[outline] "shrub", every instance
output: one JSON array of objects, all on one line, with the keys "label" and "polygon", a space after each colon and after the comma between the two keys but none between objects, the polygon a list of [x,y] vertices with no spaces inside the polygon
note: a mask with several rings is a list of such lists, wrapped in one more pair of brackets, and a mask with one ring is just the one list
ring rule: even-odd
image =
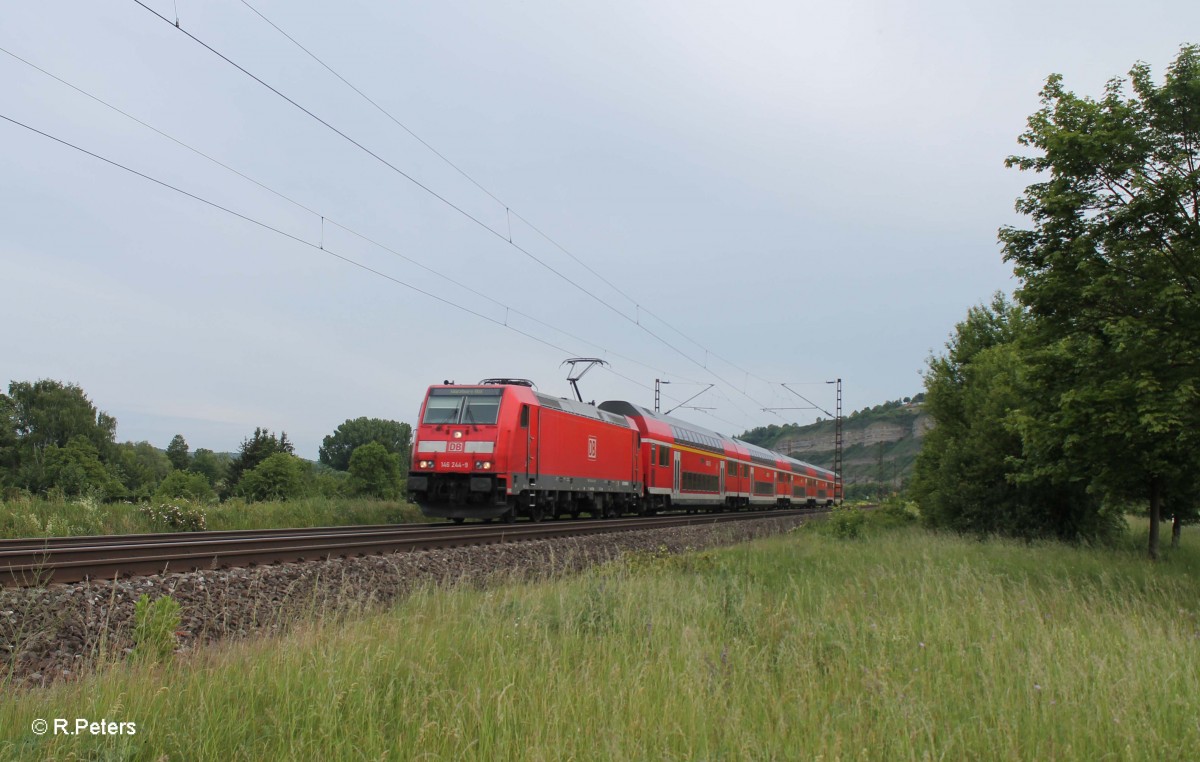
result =
[{"label": "shrub", "polygon": [[875,527],[884,527],[903,526],[916,523],[920,518],[915,504],[901,501],[889,501],[870,514],[869,523]]},{"label": "shrub", "polygon": [[334,498],[346,495],[349,491],[347,487],[350,475],[346,472],[337,471],[319,464],[315,464],[310,471],[307,490],[310,496],[315,497]]},{"label": "shrub", "polygon": [[140,511],[154,528],[163,531],[200,531],[207,528],[207,515],[202,507],[193,505],[184,500],[141,507]]},{"label": "shrub", "polygon": [[216,493],[203,474],[176,470],[170,473],[162,482],[154,494],[154,499],[159,502],[168,502],[179,499],[201,502],[210,502],[216,499]]},{"label": "shrub", "polygon": [[282,500],[293,499],[304,496],[306,485],[306,466],[301,460],[286,452],[279,452],[271,455],[242,476],[235,489],[235,493],[251,501]]},{"label": "shrub", "polygon": [[857,510],[851,509],[835,511],[828,521],[833,536],[842,539],[855,539],[861,536],[866,520],[866,513]]},{"label": "shrub", "polygon": [[388,452],[384,446],[376,442],[370,442],[356,448],[349,459],[350,487],[355,494],[367,495],[379,498],[393,498],[399,493],[400,481],[400,456]]}]

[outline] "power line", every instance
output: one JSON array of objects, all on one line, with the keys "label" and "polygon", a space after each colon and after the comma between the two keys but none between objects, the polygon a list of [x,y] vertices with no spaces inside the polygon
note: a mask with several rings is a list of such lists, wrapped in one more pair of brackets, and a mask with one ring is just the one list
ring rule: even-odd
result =
[{"label": "power line", "polygon": [[628,320],[624,314],[595,294],[572,280],[562,273],[524,248],[508,240],[506,236],[385,159],[364,145],[228,57],[185,29],[175,25],[167,18],[145,4],[140,0],[132,1],[200,45],[267,89],[367,154],[392,170],[464,217],[498,238],[506,242],[563,280]]},{"label": "power line", "polygon": [[504,201],[421,137],[358,87],[352,83],[246,0],[239,0],[242,4],[381,113],[428,149],[446,164],[505,209],[506,216],[510,214],[523,222],[532,230],[636,307],[640,312],[644,312],[675,333],[718,360],[767,384],[771,382],[743,368],[706,347],[642,305],[619,286],[611,281],[525,217],[514,210]]},{"label": "power line", "polygon": [[414,132],[374,100],[327,64],[303,45],[245,0],[240,0],[244,5],[324,68],[420,143],[480,190],[501,205],[505,204],[492,193],[430,144]]},{"label": "power line", "polygon": [[[454,308],[509,330],[557,351],[568,354],[575,354],[572,350],[563,347],[453,301],[406,282],[334,251],[327,247],[315,244],[272,225],[166,182],[36,128],[1,113],[0,119],[134,175],[293,241],[333,257],[345,263]],[[624,379],[640,386],[636,380],[615,371],[609,371]]]},{"label": "power line", "polygon": [[[719,381],[761,407],[760,403],[744,391],[739,389],[714,371],[634,319],[630,317],[590,290],[582,286],[521,246],[513,242],[494,229],[383,158],[228,57],[139,0],[132,0],[138,5],[240,71],[324,126],[380,162],[493,235],[499,238],[563,280],[631,323],[670,349],[707,372]],[[745,411],[738,409],[747,418]],[[682,335],[677,329],[671,329]],[[660,322],[665,322],[655,316]]]},{"label": "power line", "polygon": [[322,252],[353,266],[484,320],[506,328],[560,352],[571,352],[565,348],[450,300],[399,279],[337,253],[326,247],[322,248],[318,245],[269,224],[171,184],[50,134],[1,113],[1,119],[151,182],[296,242]]},{"label": "power line", "polygon": [[564,330],[556,326],[503,303],[498,300],[358,231],[322,214],[318,211],[248,175],[131,114],[20,56],[0,46],[0,51],[46,76],[186,149],[306,212],[359,238],[410,263],[503,309],[508,313],[517,315],[583,344],[600,349],[602,352],[655,372],[666,372],[661,369],[641,362]]}]

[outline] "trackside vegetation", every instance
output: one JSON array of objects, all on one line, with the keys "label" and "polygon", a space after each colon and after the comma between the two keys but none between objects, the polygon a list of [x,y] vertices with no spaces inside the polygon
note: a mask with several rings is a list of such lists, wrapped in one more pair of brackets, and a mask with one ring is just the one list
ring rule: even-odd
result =
[{"label": "trackside vegetation", "polygon": [[213,530],[237,530],[428,522],[415,505],[406,502],[381,500],[373,498],[305,498],[286,501],[247,502],[241,499],[210,503],[199,503],[181,500],[140,504],[102,502],[92,497],[53,499],[20,496],[12,500],[0,501],[0,538],[49,537]]},{"label": "trackside vegetation", "polygon": [[[312,625],[281,638],[228,644],[155,666],[138,662],[72,683],[11,695],[0,706],[0,757],[19,759],[99,758],[141,760],[378,759],[485,760],[736,759],[1189,759],[1200,746],[1200,554],[1187,544],[1149,566],[1131,535],[1107,549],[934,534],[894,515],[796,532],[730,549],[678,555],[638,554],[566,579],[471,589],[424,588],[387,612]],[[136,736],[35,736],[30,729],[35,718],[57,717],[136,722]]]},{"label": "trackside vegetation", "polygon": [[10,382],[7,394],[0,393],[0,537],[40,536],[375,523],[389,523],[418,517],[416,509],[401,499],[412,433],[408,424],[380,419],[348,419],[324,439],[317,464],[297,457],[286,432],[275,433],[257,426],[234,453],[218,453],[202,448],[192,451],[183,435],[175,435],[162,450],[148,442],[116,442],[116,418],[98,409],[79,386],[44,378],[35,382]]}]

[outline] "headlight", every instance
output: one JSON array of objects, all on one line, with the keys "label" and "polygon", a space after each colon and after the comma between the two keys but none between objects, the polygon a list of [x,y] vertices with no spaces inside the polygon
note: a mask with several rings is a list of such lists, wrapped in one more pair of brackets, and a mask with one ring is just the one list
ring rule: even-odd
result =
[{"label": "headlight", "polygon": [[492,466],[491,461],[475,461],[474,465],[476,470],[490,470]]}]

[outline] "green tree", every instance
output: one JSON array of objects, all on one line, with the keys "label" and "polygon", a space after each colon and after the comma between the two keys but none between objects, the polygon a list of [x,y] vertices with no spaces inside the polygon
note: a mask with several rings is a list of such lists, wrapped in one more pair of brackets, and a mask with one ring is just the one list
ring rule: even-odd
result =
[{"label": "green tree", "polygon": [[94,494],[103,499],[122,497],[126,492],[124,486],[101,462],[98,451],[94,444],[84,436],[76,435],[63,447],[52,444],[44,449],[41,465],[43,470],[42,479],[38,486],[43,488],[58,487],[67,496]]},{"label": "green tree", "polygon": [[307,464],[288,452],[276,452],[266,458],[252,469],[244,473],[236,486],[236,494],[252,501],[285,500],[303,497],[306,491]]},{"label": "green tree", "polygon": [[176,434],[169,443],[166,449],[166,454],[173,467],[178,470],[187,470],[190,464],[189,447],[182,434]]},{"label": "green tree", "polygon": [[1200,464],[1200,297],[1200,48],[1185,45],[1167,71],[1163,85],[1156,85],[1146,64],[1139,63],[1129,72],[1133,95],[1125,95],[1125,80],[1113,78],[1098,101],[1066,91],[1059,75],[1051,76],[1041,94],[1042,107],[1030,117],[1019,142],[1038,154],[1009,157],[1007,165],[1046,176],[1046,180],[1029,185],[1016,207],[1033,221],[1030,229],[1007,227],[1000,231],[1005,256],[1023,282],[1017,294],[1033,315],[1036,334],[1029,375],[1041,391],[1020,420],[1028,476],[1083,481],[1112,500],[1133,499],[1148,502],[1151,520],[1148,551],[1157,558],[1160,516],[1164,499],[1185,486]]},{"label": "green tree", "polygon": [[226,453],[217,453],[205,448],[198,448],[192,455],[189,470],[202,475],[208,480],[209,484],[219,491],[227,477],[232,458]]},{"label": "green tree", "polygon": [[278,437],[266,429],[256,427],[253,435],[242,442],[238,452],[229,464],[226,483],[226,493],[236,492],[243,475],[254,469],[271,456],[277,454],[293,455],[294,449],[285,432],[281,432]]},{"label": "green tree", "polygon": [[916,462],[909,494],[920,503],[923,518],[929,525],[980,534],[1003,534],[1025,537],[1050,536],[1062,539],[1095,538],[1113,527],[1082,485],[1043,478],[1020,478],[1016,465],[1024,456],[1022,440],[1014,425],[1019,410],[1034,392],[1027,383],[1021,341],[1028,331],[1028,319],[1023,310],[998,293],[990,305],[971,308],[965,321],[958,323],[944,354],[930,359],[926,380],[925,408],[937,424],[928,434]]},{"label": "green tree", "polygon": [[148,442],[143,441],[138,443],[126,442],[115,445],[109,459],[109,468],[125,486],[129,495],[141,499],[148,498],[155,490],[159,484],[174,469],[165,454]]},{"label": "green tree", "polygon": [[350,488],[355,493],[388,499],[393,498],[399,493],[401,480],[401,460],[398,454],[388,452],[384,446],[376,442],[370,442],[355,449],[350,458],[349,468],[350,476]]},{"label": "green tree", "polygon": [[337,428],[333,434],[325,437],[319,451],[319,461],[341,471],[349,470],[352,453],[361,446],[371,442],[378,443],[389,453],[400,456],[400,469],[407,473],[412,442],[411,427],[406,423],[383,419],[362,417],[354,419],[348,419]]},{"label": "green tree", "polygon": [[216,494],[212,487],[203,474],[174,470],[163,479],[154,492],[154,498],[159,501],[169,501],[173,499],[184,499],[199,502],[210,502],[216,499]]},{"label": "green tree", "polygon": [[0,394],[0,486],[16,484],[20,458],[15,407],[13,402],[6,394]]},{"label": "green tree", "polygon": [[[82,437],[91,442],[103,460],[109,456],[115,441],[116,419],[103,412],[99,412],[80,387],[47,379],[34,382],[11,382],[4,406],[5,427],[9,433],[0,436],[4,440],[16,439],[16,458],[27,473],[40,473],[44,464],[44,458],[48,448],[52,446],[63,448],[75,437]],[[4,457],[14,459],[10,453]]]}]

